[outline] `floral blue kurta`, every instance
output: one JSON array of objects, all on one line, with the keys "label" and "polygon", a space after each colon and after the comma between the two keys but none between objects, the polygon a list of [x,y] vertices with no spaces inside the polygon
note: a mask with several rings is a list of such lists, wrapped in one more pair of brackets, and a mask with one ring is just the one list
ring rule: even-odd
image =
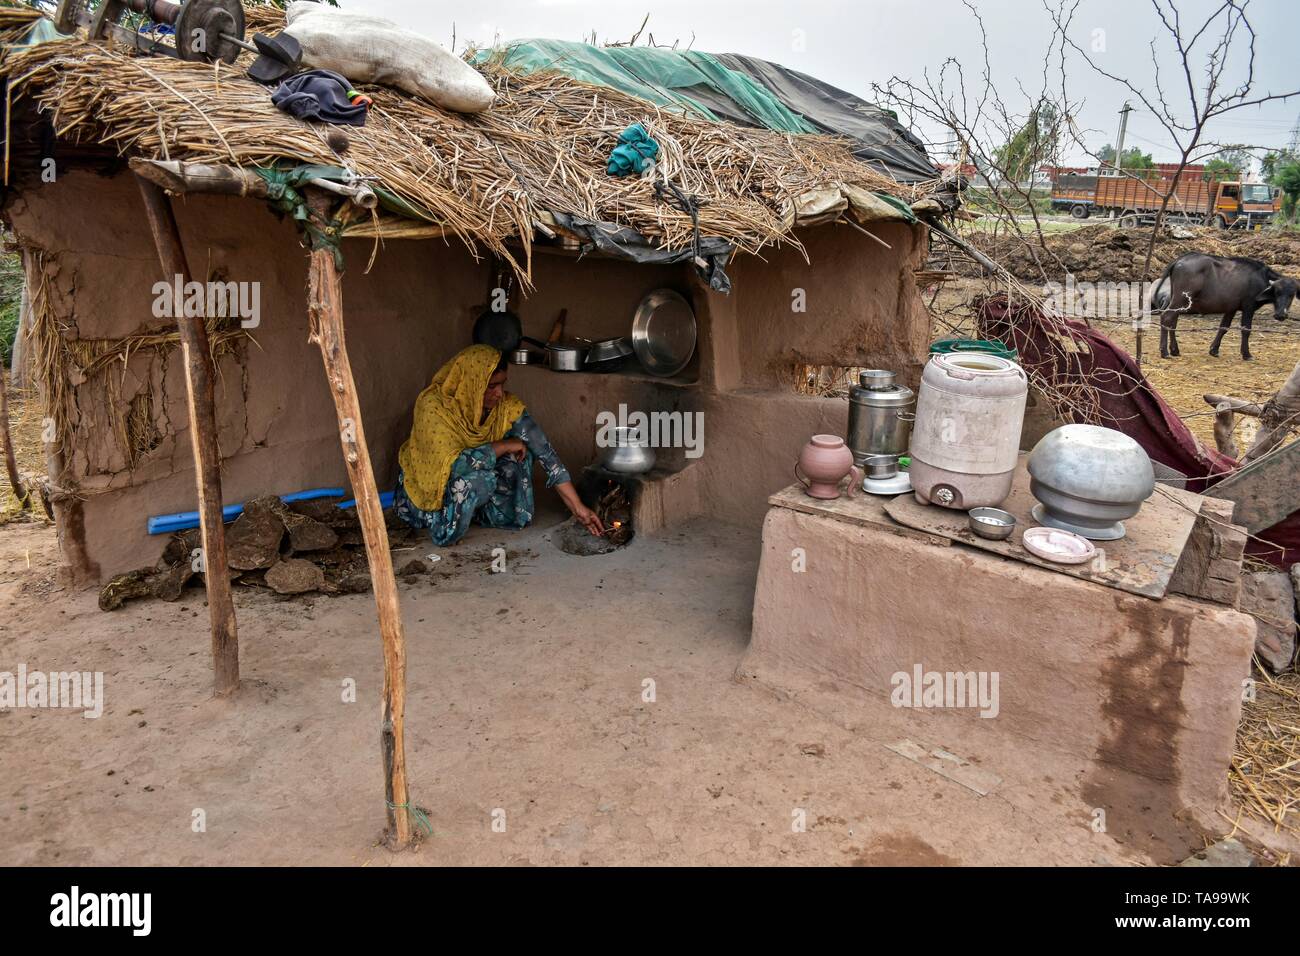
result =
[{"label": "floral blue kurta", "polygon": [[396,514],[410,526],[428,529],[435,545],[444,546],[459,540],[467,532],[472,520],[489,527],[521,529],[533,519],[534,497],[531,474],[534,460],[540,463],[547,476],[546,487],[570,481],[570,477],[539,425],[526,412],[515,421],[505,437],[521,439],[529,449],[522,462],[508,456],[497,458],[489,443],[466,449],[455,459],[447,482],[442,508],[428,512],[417,507],[406,494],[403,473],[399,470],[393,505]]}]

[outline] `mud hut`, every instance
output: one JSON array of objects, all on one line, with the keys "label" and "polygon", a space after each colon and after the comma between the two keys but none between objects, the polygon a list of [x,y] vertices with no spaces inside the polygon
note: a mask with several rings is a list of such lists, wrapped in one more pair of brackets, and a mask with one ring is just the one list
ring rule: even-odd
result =
[{"label": "mud hut", "polygon": [[[888,150],[912,150],[912,172],[900,174],[839,136],[782,132],[693,116],[549,71],[524,73],[489,59],[479,67],[498,95],[491,111],[466,117],[383,87],[363,88],[373,101],[365,127],[340,129],[291,119],[236,65],[184,62],[77,37],[33,41],[34,10],[0,8],[6,105],[4,219],[23,253],[33,308],[28,340],[47,420],[49,472],[65,576],[87,586],[156,559],[160,544],[146,532],[149,515],[200,509],[208,563],[222,547],[220,508],[255,496],[350,485],[358,503],[374,574],[389,681],[384,719],[389,811],[405,806],[401,764],[402,643],[379,494],[391,487],[414,398],[441,363],[469,342],[473,319],[510,275],[525,334],[543,339],[563,308],[569,334],[595,340],[625,334],[637,304],[653,289],[672,288],[690,300],[698,322],[698,346],[688,367],[666,379],[630,367],[610,374],[559,375],[528,365],[511,370],[511,389],[527,399],[571,469],[595,459],[595,415],[621,408],[704,413],[703,455],[666,449],[637,496],[641,531],[674,526],[700,514],[756,525],[810,433],[844,431],[845,404],[798,387],[810,368],[884,367],[915,383],[926,351],[930,323],[913,275],[927,256],[925,216],[941,210],[923,151],[902,133]],[[657,179],[612,178],[604,166],[618,131],[640,122],[663,147]],[[177,276],[255,291],[256,316],[230,308],[180,315],[165,284]],[[208,581],[219,692],[238,674],[230,590],[214,575]],[[279,11],[253,9],[250,26],[271,28]]]}]

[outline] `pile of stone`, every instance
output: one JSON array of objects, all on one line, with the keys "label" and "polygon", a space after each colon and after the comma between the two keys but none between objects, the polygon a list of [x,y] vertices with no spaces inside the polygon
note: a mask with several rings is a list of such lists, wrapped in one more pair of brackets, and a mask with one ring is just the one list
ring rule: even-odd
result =
[{"label": "pile of stone", "polygon": [[1300,618],[1300,563],[1285,571],[1244,556],[1248,538],[1246,528],[1232,524],[1235,508],[1231,501],[1208,497],[1201,501],[1201,518],[1196,523],[1169,583],[1171,592],[1236,608],[1253,616],[1256,621],[1256,657],[1275,674],[1300,665],[1296,658],[1298,622]]},{"label": "pile of stone", "polygon": [[1290,572],[1275,570],[1247,570],[1243,573],[1239,607],[1256,618],[1256,654],[1274,673],[1281,673],[1293,665],[1300,666],[1296,660],[1297,640],[1297,621],[1300,617],[1300,611],[1297,607],[1297,597],[1300,593],[1300,562],[1290,568]]},{"label": "pile of stone", "polygon": [[[340,594],[370,591],[371,583],[362,535],[355,509],[340,509],[329,499],[286,503],[271,495],[249,499],[239,517],[226,528],[228,574],[241,586],[264,588],[284,596],[311,593]],[[171,535],[156,566],[137,570],[112,578],[100,592],[99,605],[102,610],[114,610],[132,598],[153,597],[168,601],[178,600],[187,584],[200,581],[203,570],[200,531],[191,529]],[[404,541],[412,532],[403,523],[390,521],[390,540]]]}]

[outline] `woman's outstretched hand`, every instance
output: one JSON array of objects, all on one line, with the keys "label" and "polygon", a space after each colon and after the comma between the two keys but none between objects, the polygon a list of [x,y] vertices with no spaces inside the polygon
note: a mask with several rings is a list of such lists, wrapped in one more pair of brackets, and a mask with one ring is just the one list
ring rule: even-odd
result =
[{"label": "woman's outstretched hand", "polygon": [[574,519],[581,524],[593,535],[599,536],[604,533],[604,527],[598,516],[590,509],[579,502],[577,506],[571,509]]},{"label": "woman's outstretched hand", "polygon": [[555,486],[556,491],[569,509],[574,519],[581,524],[593,535],[600,535],[604,533],[605,529],[598,516],[582,502],[571,481],[566,481]]}]

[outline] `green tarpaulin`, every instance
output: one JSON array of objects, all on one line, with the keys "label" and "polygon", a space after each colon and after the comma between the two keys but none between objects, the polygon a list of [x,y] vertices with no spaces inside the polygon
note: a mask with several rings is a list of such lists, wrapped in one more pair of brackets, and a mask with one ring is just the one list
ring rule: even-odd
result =
[{"label": "green tarpaulin", "polygon": [[826,133],[848,138],[852,151],[861,161],[904,183],[929,181],[938,175],[921,142],[890,113],[860,98],[793,69],[753,57],[647,47],[597,47],[579,42],[528,38],[472,54],[470,62],[499,61],[508,69],[524,73],[554,71],[586,83],[612,88],[663,107],[711,120],[790,133]]},{"label": "green tarpaulin", "polygon": [[725,120],[792,133],[812,133],[818,130],[748,76],[723,66],[716,57],[706,53],[641,47],[616,47],[600,48],[578,42],[547,39],[535,39],[516,42],[499,49],[479,51],[470,62],[481,62],[490,57],[501,56],[505,67],[526,73],[554,70],[581,81],[613,88],[664,107],[674,107],[713,121]]}]

